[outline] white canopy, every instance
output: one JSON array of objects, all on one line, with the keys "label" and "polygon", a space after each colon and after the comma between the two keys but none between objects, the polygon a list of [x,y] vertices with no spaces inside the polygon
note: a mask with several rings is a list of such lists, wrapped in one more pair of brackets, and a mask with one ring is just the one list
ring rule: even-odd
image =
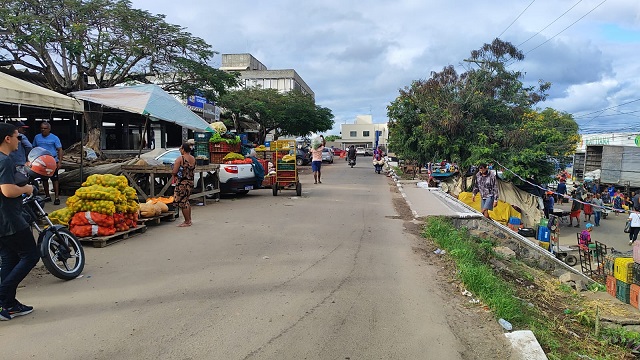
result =
[{"label": "white canopy", "polygon": [[96,103],[109,107],[143,115],[148,115],[151,120],[159,120],[171,122],[186,128],[203,131],[208,128],[208,123],[186,107],[175,98],[156,85],[146,84],[147,85],[123,86],[74,92],[73,91],[70,95],[78,99]]},{"label": "white canopy", "polygon": [[0,72],[0,102],[11,104],[29,106],[48,108],[52,109],[78,112],[82,113],[84,109],[82,102],[67,96],[20,79]]}]

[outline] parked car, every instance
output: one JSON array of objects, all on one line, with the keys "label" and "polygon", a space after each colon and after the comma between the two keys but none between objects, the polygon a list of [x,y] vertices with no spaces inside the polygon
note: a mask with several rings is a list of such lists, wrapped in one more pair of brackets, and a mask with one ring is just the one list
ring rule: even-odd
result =
[{"label": "parked car", "polygon": [[334,154],[332,149],[330,148],[324,148],[322,154],[322,161],[324,162],[333,163],[334,159]]},{"label": "parked car", "polygon": [[331,148],[333,151],[334,156],[338,156],[339,157],[341,156],[344,151],[345,153],[345,151],[339,148]]},{"label": "parked car", "polygon": [[[244,195],[257,186],[252,164],[221,164],[219,172],[220,188],[221,193],[239,194]],[[155,159],[163,164],[173,164],[180,154],[179,149],[170,149],[165,152],[155,158]],[[204,179],[204,185],[206,190],[213,190],[214,182],[213,174],[207,173]],[[194,190],[199,191],[202,185],[199,173],[194,173]]]},{"label": "parked car", "polygon": [[298,148],[297,151],[296,158],[296,162],[297,166],[301,166],[310,164],[312,159],[311,156],[310,150],[307,148]]},{"label": "parked car", "polygon": [[356,147],[356,155],[359,156],[364,156],[365,154],[365,148],[363,147]]},{"label": "parked car", "polygon": [[374,150],[371,148],[365,148],[364,152],[364,156],[373,156]]}]

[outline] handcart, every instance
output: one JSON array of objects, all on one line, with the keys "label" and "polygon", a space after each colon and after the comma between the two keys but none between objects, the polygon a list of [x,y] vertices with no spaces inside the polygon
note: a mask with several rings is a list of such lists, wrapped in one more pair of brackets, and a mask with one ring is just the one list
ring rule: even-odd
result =
[{"label": "handcart", "polygon": [[[285,190],[295,190],[297,196],[301,196],[302,192],[302,187],[298,176],[297,165],[295,159],[297,148],[296,150],[296,140],[277,140],[271,143],[275,151],[274,153],[275,180],[272,186],[273,196],[278,196],[278,191]],[[289,162],[282,161],[286,155],[293,156],[293,161]]]}]

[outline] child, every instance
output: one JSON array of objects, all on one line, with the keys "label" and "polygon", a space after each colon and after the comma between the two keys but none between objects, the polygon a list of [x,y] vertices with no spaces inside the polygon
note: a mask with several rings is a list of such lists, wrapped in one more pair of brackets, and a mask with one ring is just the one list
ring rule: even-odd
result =
[{"label": "child", "polygon": [[584,220],[585,222],[590,221],[591,221],[591,216],[593,213],[593,208],[591,204],[592,200],[592,195],[588,194],[584,205],[583,203]]}]

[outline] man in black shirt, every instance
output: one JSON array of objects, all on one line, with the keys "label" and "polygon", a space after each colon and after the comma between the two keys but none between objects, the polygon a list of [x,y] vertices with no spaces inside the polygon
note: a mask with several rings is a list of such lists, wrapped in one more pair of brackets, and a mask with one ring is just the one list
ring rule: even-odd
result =
[{"label": "man in black shirt", "polygon": [[19,283],[24,279],[39,260],[39,255],[34,238],[28,223],[22,216],[22,194],[32,195],[34,189],[32,185],[18,186],[15,181],[16,167],[9,155],[18,148],[21,136],[15,126],[5,123],[0,123],[0,256],[2,260],[2,266],[0,270],[1,281],[0,286],[0,320],[10,320],[15,317],[31,313],[34,308],[21,304],[16,298],[16,294]]}]

